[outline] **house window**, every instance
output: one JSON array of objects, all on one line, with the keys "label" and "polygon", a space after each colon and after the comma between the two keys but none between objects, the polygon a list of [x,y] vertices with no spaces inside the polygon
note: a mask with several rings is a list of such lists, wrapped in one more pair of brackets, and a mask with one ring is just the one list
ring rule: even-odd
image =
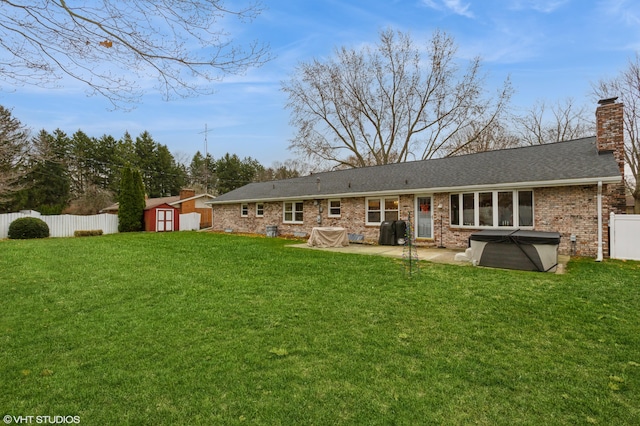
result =
[{"label": "house window", "polygon": [[388,198],[368,198],[366,204],[367,212],[366,210],[367,224],[378,224],[385,221],[394,221],[399,219],[399,201],[397,197],[390,197]]},{"label": "house window", "polygon": [[499,191],[450,194],[450,209],[451,213],[450,222],[452,226],[475,227],[533,227],[533,191],[528,190],[524,191]]},{"label": "house window", "polygon": [[385,214],[384,221],[394,221],[399,219],[399,203],[398,198],[387,198],[384,200],[385,206]]},{"label": "house window", "polygon": [[299,201],[300,202],[284,202],[284,214],[283,221],[286,223],[303,223],[303,202]]},{"label": "house window", "polygon": [[264,204],[262,203],[257,203],[256,206],[256,217],[263,217],[264,215]]},{"label": "house window", "polygon": [[518,191],[518,214],[519,226],[533,226],[533,191]]},{"label": "house window", "polygon": [[498,226],[513,227],[513,192],[510,191],[506,192],[502,191],[498,193]]},{"label": "house window", "polygon": [[478,193],[479,209],[479,226],[493,226],[493,193],[491,192]]},{"label": "house window", "polygon": [[249,208],[248,209],[248,204],[244,203],[242,204],[241,205],[241,215],[242,217],[246,217],[248,216],[248,212]]},{"label": "house window", "polygon": [[459,194],[451,194],[450,201],[450,206],[451,216],[450,221],[451,225],[460,225],[460,205]]},{"label": "house window", "polygon": [[340,217],[341,215],[341,200],[337,199],[338,200],[329,200],[329,206],[328,217]]},{"label": "house window", "polygon": [[464,226],[475,226],[475,194],[471,193],[472,194],[466,193],[468,194],[462,194],[463,216],[463,222],[462,222]]}]

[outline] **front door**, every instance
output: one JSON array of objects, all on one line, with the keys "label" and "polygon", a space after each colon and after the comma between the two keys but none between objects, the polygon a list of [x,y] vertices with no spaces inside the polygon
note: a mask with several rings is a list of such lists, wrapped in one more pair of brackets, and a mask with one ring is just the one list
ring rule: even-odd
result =
[{"label": "front door", "polygon": [[416,216],[417,224],[417,238],[433,238],[432,225],[432,200],[430,196],[426,196],[422,197],[417,197],[417,212]]}]

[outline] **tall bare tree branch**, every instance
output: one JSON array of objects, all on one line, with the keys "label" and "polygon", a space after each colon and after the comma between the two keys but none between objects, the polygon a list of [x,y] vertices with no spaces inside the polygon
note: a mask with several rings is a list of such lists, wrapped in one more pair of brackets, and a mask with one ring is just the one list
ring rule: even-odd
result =
[{"label": "tall bare tree branch", "polygon": [[617,77],[601,80],[593,85],[593,94],[600,99],[608,98],[617,96],[624,105],[625,149],[625,162],[631,173],[630,179],[625,179],[629,192],[633,195],[635,202],[635,213],[640,215],[640,55],[636,54],[635,58],[628,63],[627,67],[619,73]]},{"label": "tall bare tree branch", "polygon": [[480,58],[472,59],[464,73],[460,73],[454,40],[444,32],[435,32],[425,48],[417,45],[409,35],[389,29],[381,32],[379,41],[376,45],[357,50],[344,47],[337,50],[332,58],[325,61],[316,60],[300,64],[291,78],[283,84],[282,90],[288,95],[287,107],[291,113],[291,124],[298,130],[289,147],[315,161],[327,162],[335,167],[355,167],[430,158],[444,154],[454,135],[467,135],[472,140],[502,114],[510,98],[512,90],[508,79],[496,96],[488,96],[484,87],[485,77],[481,72]]},{"label": "tall bare tree branch", "polygon": [[212,92],[212,84],[226,75],[241,73],[250,67],[258,66],[270,59],[268,46],[255,41],[244,47],[234,44],[230,34],[222,28],[226,20],[234,18],[241,22],[250,21],[260,13],[261,6],[248,0],[227,9],[222,0],[135,0],[124,2],[116,0],[98,0],[90,2],[69,2],[65,0],[0,0],[0,74],[9,85],[35,84],[49,87],[67,76],[85,84],[91,94],[99,94],[107,98],[114,107],[122,108],[138,99],[147,90],[146,81],[156,81],[155,86],[167,99]]},{"label": "tall bare tree branch", "polygon": [[523,145],[536,145],[580,138],[595,134],[595,128],[593,118],[589,113],[586,106],[577,107],[574,98],[567,98],[560,100],[549,107],[548,103],[544,100],[539,100],[530,108],[521,114],[512,116],[514,130]]}]

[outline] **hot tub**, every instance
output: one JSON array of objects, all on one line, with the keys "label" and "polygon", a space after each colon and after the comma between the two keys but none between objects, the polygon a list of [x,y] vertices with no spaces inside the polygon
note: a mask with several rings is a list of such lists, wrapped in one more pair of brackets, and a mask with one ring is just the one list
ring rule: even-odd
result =
[{"label": "hot tub", "polygon": [[470,237],[470,243],[472,260],[475,265],[499,268],[546,272],[555,272],[558,262],[558,249],[561,237],[559,233],[555,232],[530,231],[522,230],[486,230],[474,233]]}]

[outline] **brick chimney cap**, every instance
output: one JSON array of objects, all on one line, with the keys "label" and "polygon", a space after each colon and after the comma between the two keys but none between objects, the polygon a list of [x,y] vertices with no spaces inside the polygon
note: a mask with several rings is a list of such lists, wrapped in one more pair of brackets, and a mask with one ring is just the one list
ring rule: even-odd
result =
[{"label": "brick chimney cap", "polygon": [[605,105],[615,103],[615,102],[618,98],[617,96],[615,97],[613,97],[599,100],[598,103],[600,105]]}]

